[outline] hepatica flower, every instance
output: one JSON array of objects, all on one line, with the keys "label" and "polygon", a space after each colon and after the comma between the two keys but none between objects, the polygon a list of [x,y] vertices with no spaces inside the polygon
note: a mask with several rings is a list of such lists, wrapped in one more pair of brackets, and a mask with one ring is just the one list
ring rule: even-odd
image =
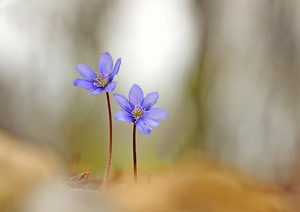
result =
[{"label": "hepatica flower", "polygon": [[159,127],[159,121],[166,119],[168,117],[168,113],[166,110],[159,108],[153,108],[157,101],[159,96],[158,92],[149,93],[145,98],[142,89],[138,85],[134,84],[131,88],[129,94],[129,101],[123,96],[119,94],[112,94],[122,109],[117,112],[114,116],[115,119],[122,122],[132,122],[136,125],[140,132],[144,134],[150,134],[152,130],[151,126],[152,127]]},{"label": "hepatica flower", "polygon": [[95,94],[94,95],[102,93],[104,90],[106,93],[107,103],[108,107],[109,125],[109,148],[107,165],[103,182],[103,186],[107,183],[110,170],[111,163],[112,157],[112,117],[111,110],[109,93],[115,89],[117,83],[113,81],[114,76],[118,73],[120,68],[121,62],[121,58],[119,58],[113,67],[113,61],[111,55],[107,52],[105,52],[100,55],[98,62],[98,72],[95,73],[88,65],[82,64],[78,64],[76,67],[77,71],[82,75],[83,79],[77,79],[73,81],[74,86],[79,86],[83,88],[92,91],[87,95],[91,94]]},{"label": "hepatica flower", "polygon": [[92,94],[99,94],[103,92],[103,91],[108,92],[112,92],[115,88],[117,83],[112,81],[114,77],[119,71],[121,63],[121,58],[119,58],[114,66],[113,65],[113,61],[111,55],[107,52],[105,52],[100,55],[100,57],[98,61],[98,71],[96,74],[88,65],[82,64],[78,64],[76,67],[77,71],[82,75],[83,79],[76,79],[74,82],[74,86],[79,86],[83,88],[92,91],[87,95]]},{"label": "hepatica flower", "polygon": [[159,108],[153,108],[157,101],[159,96],[158,92],[149,93],[145,98],[142,89],[138,85],[134,84],[131,88],[129,94],[129,101],[123,96],[119,94],[115,94],[113,95],[117,102],[121,107],[122,109],[117,112],[114,116],[115,119],[122,122],[133,122],[133,157],[134,179],[135,184],[138,178],[137,175],[137,165],[136,142],[136,127],[144,134],[150,134],[152,130],[151,126],[152,127],[158,127],[160,121],[166,119],[168,116],[168,112],[163,109]]}]

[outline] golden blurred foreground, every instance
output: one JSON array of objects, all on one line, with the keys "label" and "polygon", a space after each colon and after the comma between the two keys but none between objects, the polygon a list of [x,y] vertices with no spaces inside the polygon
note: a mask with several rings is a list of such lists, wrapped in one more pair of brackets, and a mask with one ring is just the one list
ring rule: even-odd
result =
[{"label": "golden blurred foreground", "polygon": [[0,212],[4,211],[14,204],[15,204],[24,197],[25,197],[34,189],[42,183],[44,183],[54,178],[54,176],[59,170],[57,161],[48,153],[35,147],[21,143],[15,138],[1,131],[0,132]]},{"label": "golden blurred foreground", "polygon": [[[16,211],[61,211],[67,212],[88,211],[99,211],[99,207],[104,208],[100,211],[144,212],[193,211],[215,212],[222,211],[239,212],[243,211],[260,212],[289,212],[298,211],[292,197],[282,190],[272,185],[264,183],[249,177],[236,170],[213,159],[206,157],[187,160],[160,173],[151,172],[151,178],[140,174],[140,182],[147,182],[134,185],[129,183],[133,181],[131,174],[112,184],[104,190],[89,192],[83,189],[75,190],[64,189],[59,183],[55,184],[55,189],[44,189],[31,201],[31,205],[25,210],[20,209]],[[25,199],[34,194],[30,192],[39,185],[52,179],[52,185],[60,167],[55,159],[49,154],[34,147],[27,146],[0,132],[0,211],[5,211],[20,200]],[[89,203],[91,195],[96,201],[94,207]],[[75,201],[73,196],[77,196]],[[39,208],[34,210],[30,208]]]},{"label": "golden blurred foreground", "polygon": [[235,212],[247,211],[256,212],[291,211],[298,211],[288,194],[274,186],[263,183],[248,177],[228,166],[221,164],[214,160],[203,157],[194,161],[189,160],[179,165],[170,172],[161,173],[158,177],[148,184],[133,186],[122,188],[115,188],[113,194],[114,204],[119,206],[120,211],[136,212],[141,211],[146,212],[155,211],[160,212],[173,211],[203,211],[207,212],[222,211]]}]

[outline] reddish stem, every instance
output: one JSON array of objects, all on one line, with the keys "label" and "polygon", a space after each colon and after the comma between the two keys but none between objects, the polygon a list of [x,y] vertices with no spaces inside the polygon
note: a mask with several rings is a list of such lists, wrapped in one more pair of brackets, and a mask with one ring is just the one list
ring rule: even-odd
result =
[{"label": "reddish stem", "polygon": [[110,101],[109,93],[107,92],[106,91],[107,103],[108,107],[109,121],[109,146],[108,159],[106,168],[105,175],[103,182],[103,186],[105,186],[107,184],[110,171],[112,156],[112,117]]},{"label": "reddish stem", "polygon": [[134,123],[133,128],[133,159],[134,175],[134,181],[136,184],[138,180],[137,171],[137,162],[136,147],[136,123]]}]

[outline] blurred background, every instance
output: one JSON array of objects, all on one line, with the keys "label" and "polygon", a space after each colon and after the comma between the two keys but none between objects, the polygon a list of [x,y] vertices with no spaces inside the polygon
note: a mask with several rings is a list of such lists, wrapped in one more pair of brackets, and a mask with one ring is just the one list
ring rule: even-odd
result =
[{"label": "blurred background", "polygon": [[[299,129],[300,113],[299,109],[300,31],[300,2],[291,0],[281,1],[248,1],[232,0],[228,1],[206,0],[144,0],[140,1],[128,0],[65,0],[61,1],[39,0],[0,0],[0,128],[28,143],[33,143],[50,149],[58,154],[67,166],[77,156],[81,156],[77,167],[78,171],[91,171],[95,176],[102,177],[107,160],[108,128],[107,109],[105,95],[86,96],[87,91],[73,86],[73,80],[81,77],[74,67],[82,62],[97,70],[97,61],[101,52],[109,51],[115,61],[121,56],[122,62],[119,74],[114,79],[119,82],[115,92],[126,96],[132,84],[137,82],[146,92],[158,91],[160,96],[157,106],[169,110],[169,118],[161,122],[159,127],[148,136],[137,133],[138,162],[140,171],[147,171],[149,167],[160,169],[192,151],[198,154],[208,154],[235,166],[255,177],[280,184],[286,183],[298,160],[300,134]],[[114,143],[112,171],[131,171],[131,137],[132,125],[114,121]],[[113,113],[120,109],[114,100],[112,104]]]}]

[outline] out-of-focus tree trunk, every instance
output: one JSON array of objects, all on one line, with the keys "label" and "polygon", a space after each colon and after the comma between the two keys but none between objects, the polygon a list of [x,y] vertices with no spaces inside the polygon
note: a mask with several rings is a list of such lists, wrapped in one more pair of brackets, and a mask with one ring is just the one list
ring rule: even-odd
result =
[{"label": "out-of-focus tree trunk", "polygon": [[[197,72],[201,73],[197,79],[199,86],[198,95],[195,101],[201,100],[205,107],[205,148],[227,162],[233,163],[249,173],[258,177],[282,183],[288,180],[289,173],[297,157],[299,142],[299,73],[300,27],[298,21],[300,16],[296,9],[300,6],[297,1],[245,1],[234,0],[230,1],[199,1],[204,21],[203,52],[201,52],[201,65]],[[203,114],[198,114],[199,123],[203,122]]]}]

